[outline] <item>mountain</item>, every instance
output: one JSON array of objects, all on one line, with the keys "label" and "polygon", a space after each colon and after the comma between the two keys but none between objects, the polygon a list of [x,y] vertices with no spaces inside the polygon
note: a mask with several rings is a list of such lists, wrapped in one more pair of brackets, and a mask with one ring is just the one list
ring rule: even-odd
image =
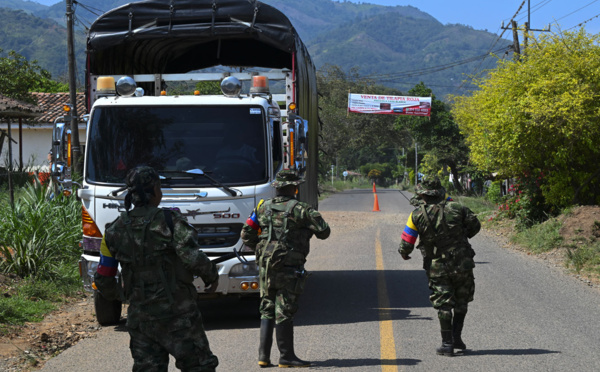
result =
[{"label": "mountain", "polygon": [[29,13],[38,12],[42,12],[49,7],[38,2],[19,0],[0,0],[0,8],[5,8],[19,10],[23,10]]},{"label": "mountain", "polygon": [[291,21],[305,43],[311,40],[319,34],[333,29],[341,25],[354,22],[361,19],[383,14],[390,13],[403,17],[408,17],[431,21],[435,21],[435,18],[411,6],[383,6],[371,4],[358,4],[350,2],[339,2],[324,0],[303,0],[300,7],[296,1],[284,0],[260,0],[273,6],[283,12]]},{"label": "mountain", "polygon": [[[14,50],[29,60],[36,60],[41,67],[49,71],[55,79],[66,76],[68,70],[67,49],[67,38],[66,29],[53,21],[36,17],[23,10],[13,10],[5,8],[0,8],[0,48],[6,52]],[[76,50],[83,51],[86,42],[82,35],[76,35],[75,42]],[[80,67],[85,65],[84,53],[79,52],[77,63]]]},{"label": "mountain", "polygon": [[[503,40],[495,44],[497,35],[462,25],[444,25],[428,14],[412,6],[383,6],[370,4],[325,0],[261,0],[282,11],[291,21],[310,51],[318,69],[327,64],[339,65],[346,71],[356,67],[361,75],[365,75],[382,84],[399,89],[405,92],[422,80],[433,89],[437,97],[442,98],[449,93],[460,93],[455,90],[469,74],[495,65],[494,58],[487,58],[484,64],[477,57],[487,54],[492,46],[496,49],[507,46],[510,42]],[[65,3],[61,1],[48,6],[29,1],[15,0],[0,0],[0,7],[17,8],[22,11],[3,9],[0,15],[0,48],[7,50],[14,49],[28,58],[34,58],[55,77],[65,75],[67,70],[66,56]],[[91,6],[79,2],[75,8],[76,24],[76,51],[79,67],[84,65],[85,30],[101,13],[130,2],[133,0],[95,0]],[[79,77],[84,70],[80,67]]]},{"label": "mountain", "polygon": [[64,0],[32,0],[32,2],[38,3],[46,6],[50,6],[55,4],[58,3],[63,3],[64,5]]}]

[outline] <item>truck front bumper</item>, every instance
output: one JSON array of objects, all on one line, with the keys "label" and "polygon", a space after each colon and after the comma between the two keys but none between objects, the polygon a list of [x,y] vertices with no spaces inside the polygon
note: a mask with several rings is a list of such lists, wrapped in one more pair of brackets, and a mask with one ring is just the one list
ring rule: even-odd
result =
[{"label": "truck front bumper", "polygon": [[[246,256],[247,263],[239,261],[236,257],[218,264],[219,279],[219,283],[214,293],[222,295],[259,295],[259,280],[258,269],[255,260],[255,256]],[[83,254],[80,259],[79,266],[80,275],[85,291],[93,291],[92,285],[99,260],[98,256]],[[205,288],[204,283],[201,278],[196,277],[193,283],[199,293],[203,295]]]}]

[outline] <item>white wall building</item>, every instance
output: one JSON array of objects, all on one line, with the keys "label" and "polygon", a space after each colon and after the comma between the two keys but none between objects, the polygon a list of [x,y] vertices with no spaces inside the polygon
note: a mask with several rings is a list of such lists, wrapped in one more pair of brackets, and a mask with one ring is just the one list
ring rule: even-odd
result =
[{"label": "white wall building", "polygon": [[[22,119],[20,124],[18,119],[10,119],[12,141],[12,154],[13,164],[20,164],[44,171],[48,171],[48,161],[47,156],[50,150],[51,146],[53,122],[58,117],[63,115],[63,106],[70,102],[69,93],[32,93],[38,99],[38,105],[41,109],[41,115],[34,118]],[[5,167],[8,162],[8,140],[5,138],[0,155],[0,167]],[[84,102],[84,93],[77,93],[77,114],[80,116],[86,113]],[[79,123],[79,137],[83,152],[85,147],[86,133],[86,125],[83,123]],[[8,133],[8,123],[6,119],[1,119],[0,124],[0,128],[4,133]],[[2,116],[2,112],[0,112],[0,119]]]}]

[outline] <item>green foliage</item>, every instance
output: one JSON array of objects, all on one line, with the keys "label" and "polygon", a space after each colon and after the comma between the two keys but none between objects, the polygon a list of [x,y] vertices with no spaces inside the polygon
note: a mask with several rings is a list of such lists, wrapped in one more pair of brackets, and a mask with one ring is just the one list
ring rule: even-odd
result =
[{"label": "green foliage", "polygon": [[[45,81],[50,80],[50,74],[39,66],[36,61],[29,62],[27,59],[14,51],[10,51],[6,57],[0,57],[0,93],[8,97],[26,102],[35,103],[34,99],[29,93]],[[4,50],[0,49],[0,55],[2,55]]]},{"label": "green foliage", "polygon": [[596,71],[600,70],[600,36],[586,34],[583,29],[578,32],[567,32],[560,34],[542,34],[531,42],[526,55],[519,62],[505,61],[486,78],[478,82],[480,90],[469,96],[455,98],[453,112],[467,138],[475,165],[486,172],[496,172],[507,177],[512,176],[525,177],[532,174],[544,173],[544,182],[539,186],[544,205],[539,204],[538,194],[529,195],[534,206],[546,209],[555,206],[560,208],[573,204],[596,204],[600,202],[600,172],[590,164],[596,164],[600,151],[597,141],[600,136],[600,126],[593,124],[598,122],[600,109],[600,83]]},{"label": "green foliage", "polygon": [[502,199],[501,186],[501,181],[496,180],[498,181],[493,181],[490,186],[487,190],[485,195],[485,199],[494,204],[497,204],[501,203]]},{"label": "green foliage", "polygon": [[200,95],[220,95],[222,94],[220,82],[216,81],[201,81],[196,84],[196,90],[198,90]]},{"label": "green foliage", "polygon": [[498,207],[498,216],[502,218],[516,219],[516,226],[518,230],[523,230],[544,221],[550,217],[556,215],[559,211],[555,208],[547,204],[541,191],[544,180],[543,174],[538,175],[531,175],[520,178],[507,190],[509,194],[503,197],[501,202]]},{"label": "green foliage", "polygon": [[[321,174],[326,173],[329,164],[337,164],[344,169],[357,169],[361,166],[370,163],[387,164],[387,170],[379,169],[384,173],[383,177],[392,179],[392,172],[397,166],[402,146],[411,144],[406,134],[394,129],[394,118],[389,115],[383,115],[347,114],[347,107],[348,91],[367,93],[388,94],[400,94],[400,92],[376,85],[368,80],[362,79],[354,72],[347,74],[337,66],[327,66],[317,72],[317,80],[320,97],[319,102],[322,125],[322,138],[320,142],[321,158]],[[360,171],[366,176],[370,169]]]},{"label": "green foliage", "polygon": [[413,185],[415,184],[415,174],[414,170],[411,170],[409,173],[410,184]]},{"label": "green foliage", "polygon": [[[422,164],[425,168],[426,173],[435,174],[440,168],[449,167],[454,179],[458,179],[460,173],[462,173],[469,160],[469,151],[464,137],[460,132],[458,125],[451,114],[449,106],[432,95],[431,90],[421,83],[409,91],[409,95],[425,97],[432,96],[432,113],[430,118],[420,117],[399,116],[396,121],[396,129],[405,130],[418,142],[419,146],[428,152]],[[458,181],[455,185],[458,192],[463,192]]]},{"label": "green foliage", "polygon": [[375,182],[375,181],[381,177],[382,173],[382,172],[377,169],[373,169],[369,171],[367,177]]},{"label": "green foliage", "polygon": [[[80,220],[80,203],[73,198],[68,198],[60,194],[49,200],[50,189],[37,181],[23,188],[20,199],[15,200],[13,208],[2,208],[0,212],[0,253],[4,258],[0,263],[0,268],[2,272],[15,274],[22,278],[31,277],[50,280],[59,278],[64,276],[62,265],[75,266],[79,252],[78,243],[81,237]],[[5,207],[9,205],[7,195],[2,195],[2,202]]]}]

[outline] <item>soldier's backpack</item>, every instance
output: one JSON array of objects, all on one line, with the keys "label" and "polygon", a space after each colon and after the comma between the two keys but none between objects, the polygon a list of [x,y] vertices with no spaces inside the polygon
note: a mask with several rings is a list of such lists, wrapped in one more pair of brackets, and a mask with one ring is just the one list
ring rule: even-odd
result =
[{"label": "soldier's backpack", "polygon": [[[146,237],[149,225],[160,212],[164,213],[165,221],[173,237],[174,228],[171,211],[156,208],[143,218],[143,226],[136,232],[141,234],[142,247],[134,243],[134,233],[132,229],[132,221],[127,212],[122,212],[121,217],[127,232],[127,240],[131,245],[122,249],[128,250],[129,262],[122,262],[125,290],[126,295],[128,299],[144,307],[145,311],[150,318],[169,316],[169,309],[175,303],[174,299],[178,279],[188,283],[193,280],[191,273],[183,267],[181,260],[178,259],[174,249],[166,249],[172,243],[158,243],[149,241]],[[136,249],[144,250],[136,254]]]},{"label": "soldier's backpack", "polygon": [[468,245],[468,241],[466,238],[462,218],[462,214],[456,210],[447,211],[451,206],[447,205],[446,201],[431,205],[420,205],[420,211],[425,219],[426,225],[420,235],[424,249],[424,255],[428,258],[436,258],[458,246]]},{"label": "soldier's backpack", "polygon": [[289,232],[288,225],[289,218],[294,208],[299,203],[294,198],[284,204],[280,203],[273,203],[271,199],[265,202],[265,214],[268,218],[269,222],[268,229],[267,244],[260,258],[259,266],[278,269],[283,266],[285,258],[289,251],[289,246],[287,240],[287,236]]}]

